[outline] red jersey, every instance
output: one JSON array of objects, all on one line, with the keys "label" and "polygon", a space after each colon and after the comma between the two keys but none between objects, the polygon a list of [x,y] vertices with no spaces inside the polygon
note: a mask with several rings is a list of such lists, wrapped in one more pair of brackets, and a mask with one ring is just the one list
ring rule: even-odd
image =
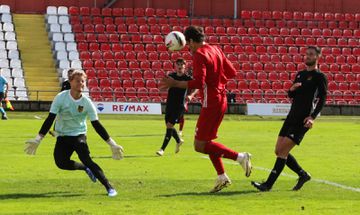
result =
[{"label": "red jersey", "polygon": [[223,97],[226,97],[226,93],[225,89],[226,85],[228,79],[234,78],[236,75],[236,71],[232,64],[225,56],[221,49],[216,46],[206,44],[196,50],[193,54],[193,80],[188,81],[188,88],[196,89],[200,89],[200,95],[203,107],[211,107],[218,106],[219,102],[223,101]]}]

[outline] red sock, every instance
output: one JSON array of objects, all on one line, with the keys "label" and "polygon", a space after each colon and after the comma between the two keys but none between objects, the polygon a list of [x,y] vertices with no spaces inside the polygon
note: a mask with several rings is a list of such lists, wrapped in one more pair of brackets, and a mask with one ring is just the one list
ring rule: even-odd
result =
[{"label": "red sock", "polygon": [[182,117],[179,121],[179,130],[182,131],[184,126],[184,118]]},{"label": "red sock", "polygon": [[209,157],[212,162],[213,165],[216,170],[218,175],[224,174],[225,170],[224,171],[224,167],[221,159],[222,158],[213,154],[209,154]]},{"label": "red sock", "polygon": [[238,152],[234,151],[219,143],[212,141],[210,141],[210,142],[206,144],[204,149],[205,153],[210,155],[212,154],[221,157],[227,158],[232,160],[236,160],[238,156]]}]

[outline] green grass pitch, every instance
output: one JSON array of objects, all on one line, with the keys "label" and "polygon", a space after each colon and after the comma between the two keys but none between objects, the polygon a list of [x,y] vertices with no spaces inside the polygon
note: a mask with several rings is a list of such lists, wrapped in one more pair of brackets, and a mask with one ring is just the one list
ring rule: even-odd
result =
[{"label": "green grass pitch", "polygon": [[36,156],[28,156],[23,153],[24,141],[35,136],[44,120],[34,119],[35,114],[45,119],[47,113],[26,113],[17,112],[9,114],[10,121],[0,121],[0,214],[157,214],[250,214],[360,214],[360,117],[320,117],[315,123],[314,127],[305,137],[300,147],[295,148],[293,153],[304,168],[312,174],[314,180],[305,185],[301,191],[296,192],[290,191],[296,181],[295,175],[286,167],[284,171],[287,175],[280,176],[272,191],[265,193],[259,193],[250,184],[251,179],[259,181],[266,179],[268,173],[265,169],[271,169],[275,160],[274,145],[282,122],[280,118],[266,118],[231,115],[226,116],[219,131],[219,141],[238,151],[250,151],[253,155],[254,171],[250,178],[246,178],[240,166],[226,159],[225,168],[233,183],[230,187],[217,194],[207,193],[212,187],[216,178],[216,173],[208,159],[193,150],[193,134],[197,116],[187,115],[184,133],[185,142],[179,154],[174,154],[175,142],[171,141],[163,158],[154,155],[161,145],[165,129],[163,116],[119,116],[101,115],[100,119],[111,135],[125,150],[125,159],[120,161],[113,160],[108,146],[89,125],[88,142],[94,160],[102,167],[106,175],[118,190],[119,194],[116,198],[107,198],[105,190],[100,183],[93,184],[83,171],[65,171],[57,169],[52,156],[55,139],[47,135],[38,149]]}]

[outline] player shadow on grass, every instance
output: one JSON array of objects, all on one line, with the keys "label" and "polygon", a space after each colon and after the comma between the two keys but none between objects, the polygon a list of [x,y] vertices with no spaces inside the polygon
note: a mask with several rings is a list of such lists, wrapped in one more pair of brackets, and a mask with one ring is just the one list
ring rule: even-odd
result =
[{"label": "player shadow on grass", "polygon": [[[160,157],[156,155],[128,155],[123,157],[127,159],[132,158],[149,158]],[[91,158],[96,159],[112,159],[112,156],[91,156]]]},{"label": "player shadow on grass", "polygon": [[204,192],[191,192],[179,193],[169,194],[159,195],[156,197],[164,197],[168,198],[170,197],[187,196],[229,196],[240,195],[244,195],[254,193],[258,193],[258,191],[254,190],[245,190],[243,191],[236,191],[220,192],[216,193]]},{"label": "player shadow on grass", "polygon": [[154,137],[163,136],[163,134],[135,134],[131,135],[112,135],[115,137]]},{"label": "player shadow on grass", "polygon": [[4,194],[0,194],[0,201],[2,200],[17,199],[36,198],[59,198],[76,197],[85,195],[83,194],[77,194],[66,192],[49,192],[45,193],[20,193]]}]

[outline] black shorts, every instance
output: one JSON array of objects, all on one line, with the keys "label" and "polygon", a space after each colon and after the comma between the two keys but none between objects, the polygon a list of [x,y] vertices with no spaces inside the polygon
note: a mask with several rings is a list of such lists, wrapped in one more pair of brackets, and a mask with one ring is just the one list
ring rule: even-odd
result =
[{"label": "black shorts", "polygon": [[87,156],[86,157],[90,156],[90,152],[87,143],[87,138],[85,134],[80,134],[82,135],[74,136],[61,136],[57,137],[57,139],[54,152],[54,157],[61,157],[62,159],[69,158],[70,158],[72,154],[74,151],[81,157]]},{"label": "black shorts", "polygon": [[4,101],[2,100],[5,99],[5,95],[4,92],[0,92],[0,102]]},{"label": "black shorts", "polygon": [[279,136],[283,137],[287,137],[292,140],[298,145],[300,144],[306,133],[306,132],[310,129],[303,126],[305,125],[302,123],[292,123],[290,120],[286,119],[279,133]]},{"label": "black shorts", "polygon": [[174,124],[179,123],[179,122],[183,116],[184,115],[184,111],[178,110],[180,111],[167,111],[165,115],[165,122],[168,123]]}]

